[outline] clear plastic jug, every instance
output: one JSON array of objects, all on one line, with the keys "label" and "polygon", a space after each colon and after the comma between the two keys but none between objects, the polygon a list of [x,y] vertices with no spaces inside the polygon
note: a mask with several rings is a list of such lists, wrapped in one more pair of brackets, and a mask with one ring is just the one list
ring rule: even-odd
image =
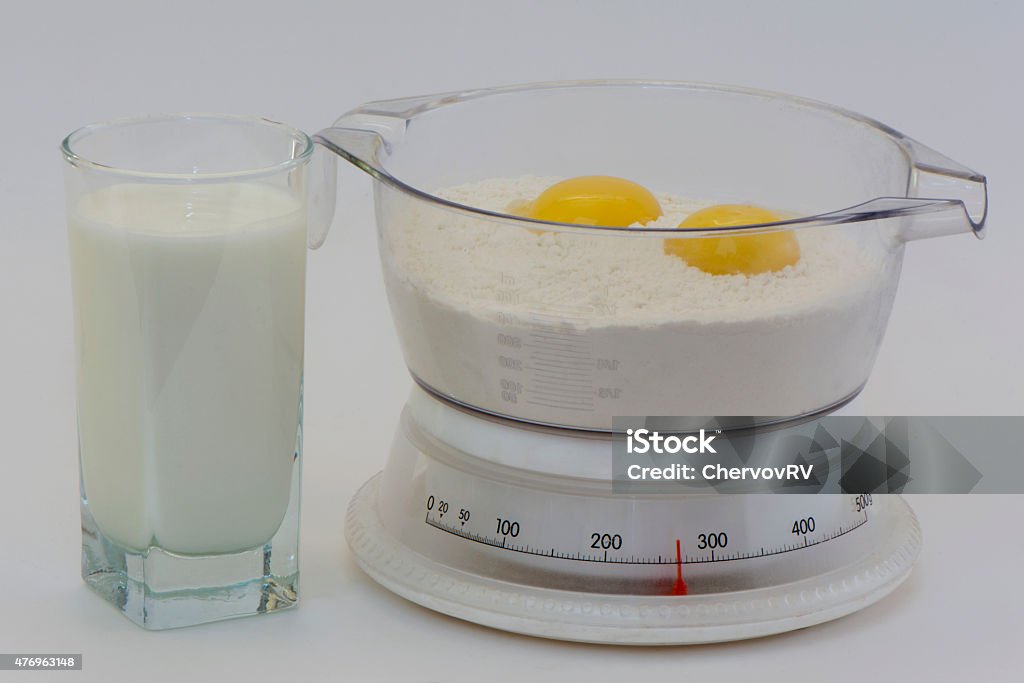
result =
[{"label": "clear plastic jug", "polygon": [[[373,177],[380,253],[389,301],[407,365],[416,381],[434,394],[489,413],[535,423],[592,430],[610,430],[615,415],[758,416],[760,420],[792,418],[834,409],[857,394],[868,379],[892,306],[906,241],[963,232],[982,237],[987,209],[986,178],[876,121],[832,106],[780,94],[727,87],[667,82],[601,81],[525,85],[371,103],[354,109],[314,138]],[[517,215],[514,203],[486,206],[465,185],[494,179],[561,178],[596,174],[625,177],[651,190],[689,198],[703,204],[740,203],[777,208],[785,219],[736,228],[606,227],[538,221]],[[670,255],[667,241],[759,235],[792,230],[801,248],[800,264],[769,275],[713,275]]]}]

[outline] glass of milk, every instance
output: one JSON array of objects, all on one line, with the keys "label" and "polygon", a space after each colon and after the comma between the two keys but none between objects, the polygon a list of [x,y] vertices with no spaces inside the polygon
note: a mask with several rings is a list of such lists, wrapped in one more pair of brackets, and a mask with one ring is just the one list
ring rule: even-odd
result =
[{"label": "glass of milk", "polygon": [[312,142],[302,131],[264,119],[218,115],[160,115],[86,126],[63,141],[76,349],[83,576],[88,585],[142,627],[160,629],[281,610],[298,600],[298,548],[308,187]]}]

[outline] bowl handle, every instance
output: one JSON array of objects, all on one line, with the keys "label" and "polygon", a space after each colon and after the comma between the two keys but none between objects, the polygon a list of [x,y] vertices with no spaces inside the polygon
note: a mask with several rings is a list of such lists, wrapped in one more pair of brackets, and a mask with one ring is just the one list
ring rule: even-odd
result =
[{"label": "bowl handle", "polygon": [[920,209],[901,227],[899,237],[905,241],[970,231],[979,238],[984,237],[988,205],[986,177],[968,168],[911,138],[903,137],[898,140],[910,156],[912,167],[907,197],[920,204]]},{"label": "bowl handle", "polygon": [[889,196],[876,198],[860,204],[814,217],[824,223],[837,224],[896,219],[891,237],[897,242],[972,232],[978,238],[984,237],[988,206],[986,177],[915,141],[891,131],[910,158],[911,169],[906,196]]},{"label": "bowl handle", "polygon": [[322,246],[326,239],[333,221],[337,197],[337,169],[336,156],[318,143],[314,149],[310,165],[310,174],[307,197],[307,215],[308,219],[307,244],[308,249],[317,249]]},{"label": "bowl handle", "polygon": [[316,148],[313,161],[314,173],[310,198],[311,224],[308,243],[310,248],[315,249],[322,245],[325,240],[331,224],[336,199],[337,159],[341,157],[372,177],[387,183],[393,183],[394,179],[384,168],[380,159],[390,153],[392,145],[400,140],[404,133],[408,119],[404,116],[405,112],[376,111],[370,112],[363,107],[343,116],[332,126],[316,133],[313,137]]}]

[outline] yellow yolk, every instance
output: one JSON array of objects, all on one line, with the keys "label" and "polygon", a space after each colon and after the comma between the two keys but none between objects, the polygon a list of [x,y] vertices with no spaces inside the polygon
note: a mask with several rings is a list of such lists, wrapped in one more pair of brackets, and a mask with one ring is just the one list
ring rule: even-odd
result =
[{"label": "yellow yolk", "polygon": [[[666,239],[664,245],[664,253],[684,259],[687,264],[714,275],[739,274],[751,275],[777,271],[797,263],[800,257],[800,249],[794,233],[791,229],[751,235],[724,235],[720,237]],[[763,208],[746,205],[715,205],[693,213],[680,223],[679,228],[699,228],[728,227],[777,222],[782,219],[776,214]]]},{"label": "yellow yolk", "polygon": [[608,176],[582,176],[568,179],[550,186],[533,201],[525,205],[518,205],[511,208],[515,213],[536,220],[607,227],[627,227],[636,223],[646,223],[654,220],[662,215],[661,207],[655,197],[643,187],[626,179]]}]

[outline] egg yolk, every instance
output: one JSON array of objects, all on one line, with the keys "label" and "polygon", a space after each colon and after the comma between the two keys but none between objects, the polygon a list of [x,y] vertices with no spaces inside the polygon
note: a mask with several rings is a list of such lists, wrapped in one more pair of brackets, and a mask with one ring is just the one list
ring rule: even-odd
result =
[{"label": "egg yolk", "polygon": [[[758,234],[709,237],[666,239],[664,245],[664,253],[684,259],[687,264],[714,275],[755,274],[777,271],[797,263],[800,257],[800,247],[792,230],[785,230]],[[715,205],[695,212],[680,223],[679,228],[698,228],[731,227],[776,222],[782,219],[777,214],[766,209],[748,205]]]},{"label": "egg yolk", "polygon": [[626,227],[638,223],[647,223],[661,216],[662,210],[656,198],[645,188],[626,179],[608,176],[582,176],[568,179],[550,186],[532,202],[513,208],[520,215],[536,220],[607,227]]}]

